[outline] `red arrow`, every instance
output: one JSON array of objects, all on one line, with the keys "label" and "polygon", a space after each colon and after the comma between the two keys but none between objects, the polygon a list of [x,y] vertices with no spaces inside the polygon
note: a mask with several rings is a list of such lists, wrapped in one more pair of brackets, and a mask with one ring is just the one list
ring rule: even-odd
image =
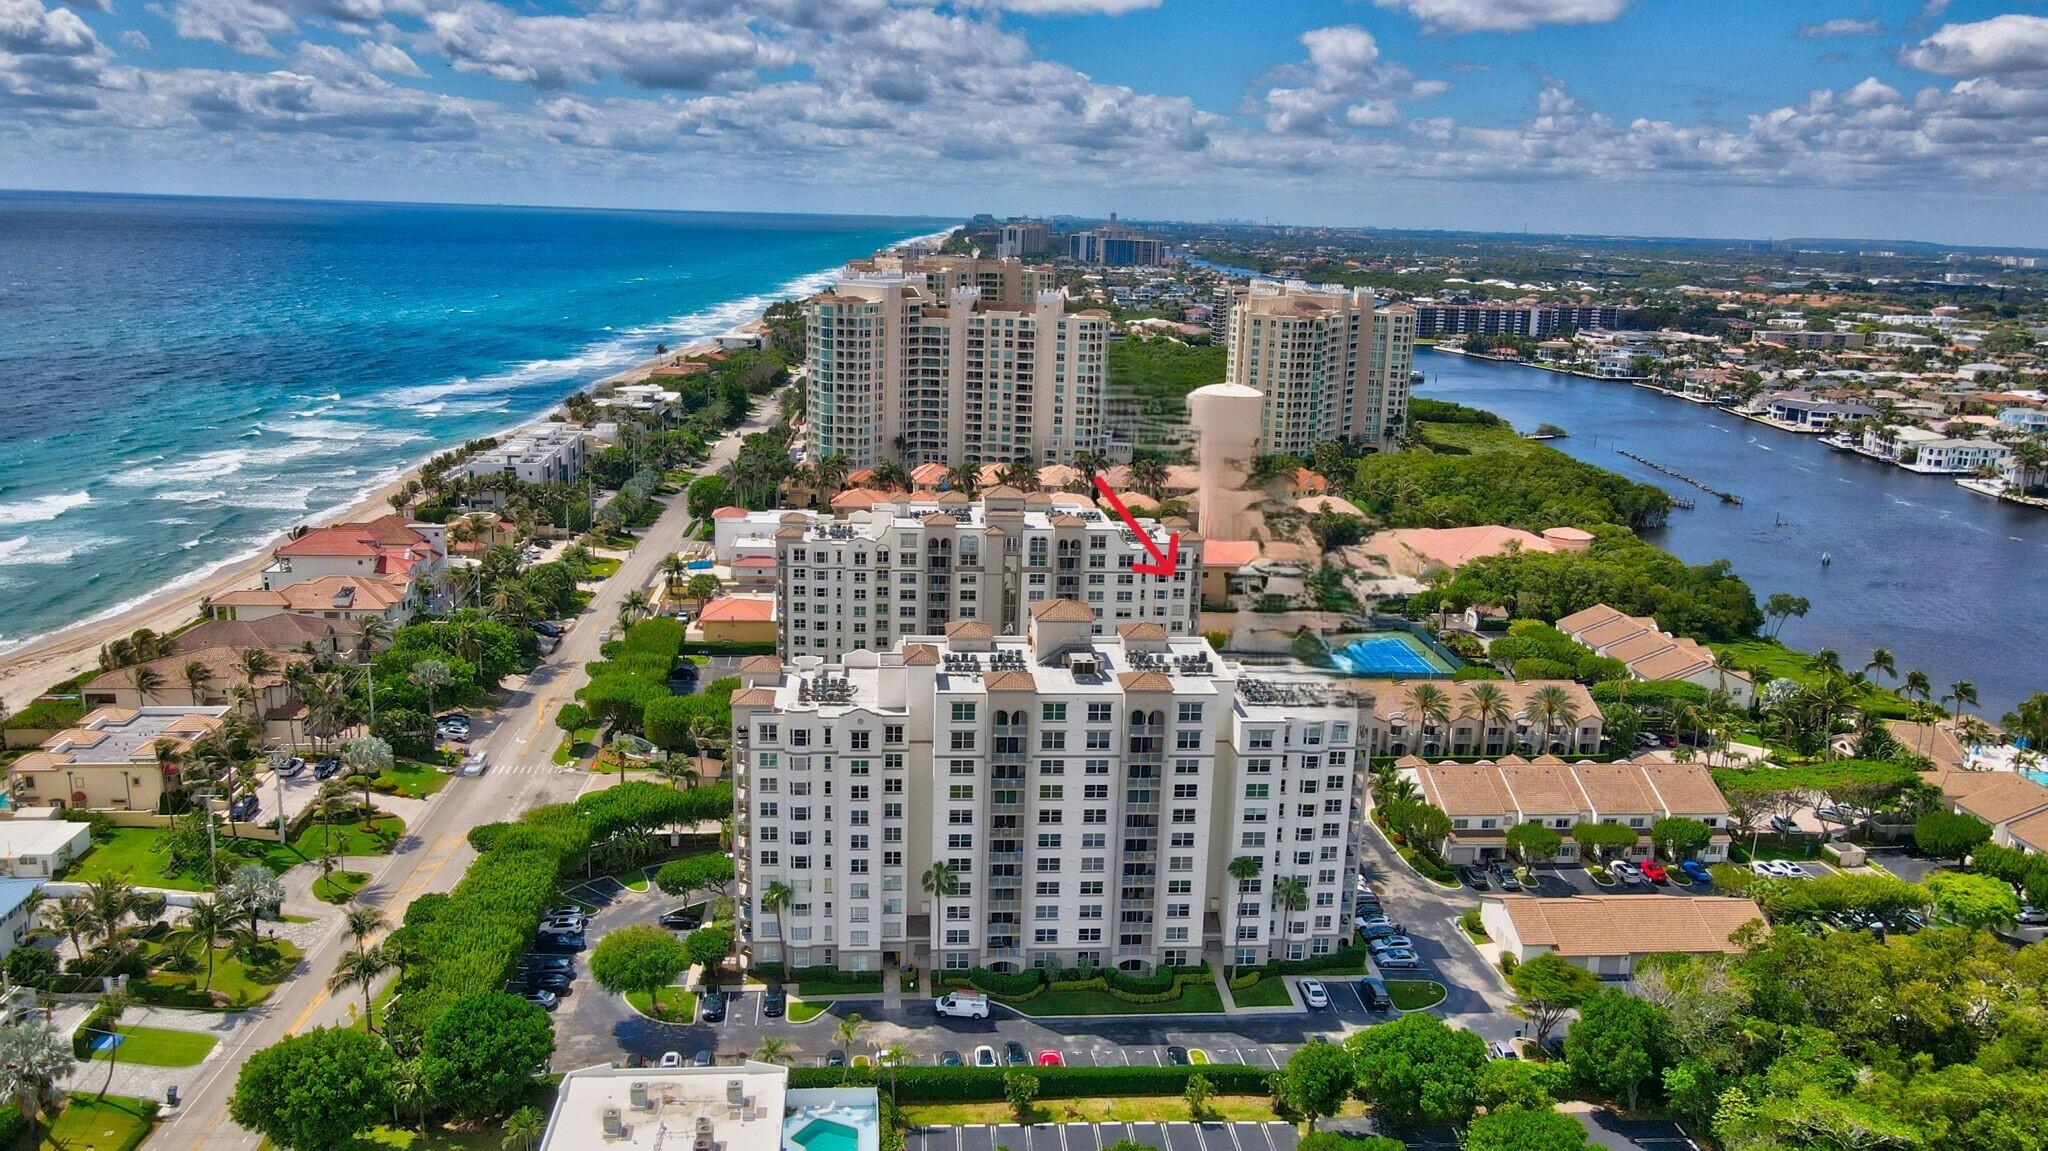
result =
[{"label": "red arrow", "polygon": [[1131,569],[1134,573],[1157,575],[1163,577],[1171,576],[1177,567],[1179,537],[1177,533],[1170,535],[1166,551],[1162,552],[1102,477],[1098,474],[1094,479],[1095,486],[1126,525],[1136,535],[1153,558],[1153,563],[1134,563]]}]

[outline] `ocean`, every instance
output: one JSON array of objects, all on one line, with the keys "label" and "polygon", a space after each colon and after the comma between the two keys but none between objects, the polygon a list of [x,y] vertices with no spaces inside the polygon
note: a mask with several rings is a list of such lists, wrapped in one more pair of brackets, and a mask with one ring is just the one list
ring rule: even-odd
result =
[{"label": "ocean", "polygon": [[575,210],[0,192],[0,651],[72,622],[117,612],[166,586],[195,582],[295,524],[344,507],[440,449],[512,426],[552,406],[573,390],[674,346],[724,331],[778,299],[818,290],[841,262],[946,225],[929,219]]}]

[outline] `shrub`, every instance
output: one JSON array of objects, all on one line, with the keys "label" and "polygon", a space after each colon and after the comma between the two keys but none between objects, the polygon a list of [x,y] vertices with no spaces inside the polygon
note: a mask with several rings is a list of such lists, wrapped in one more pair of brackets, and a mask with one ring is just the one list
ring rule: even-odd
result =
[{"label": "shrub", "polygon": [[591,717],[588,712],[582,705],[572,702],[561,707],[558,711],[555,722],[557,727],[565,731],[571,732],[591,726]]}]

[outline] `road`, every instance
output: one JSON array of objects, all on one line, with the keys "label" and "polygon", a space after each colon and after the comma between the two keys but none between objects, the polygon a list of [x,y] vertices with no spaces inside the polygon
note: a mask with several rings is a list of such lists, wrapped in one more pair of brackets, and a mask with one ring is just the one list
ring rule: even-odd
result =
[{"label": "road", "polygon": [[[437,795],[364,890],[363,899],[382,908],[395,925],[417,895],[451,890],[476,855],[465,838],[472,826],[507,819],[534,806],[571,799],[588,786],[602,786],[605,778],[551,764],[560,736],[552,717],[585,681],[584,666],[598,658],[602,637],[629,591],[647,587],[657,576],[662,558],[680,548],[694,524],[679,493],[612,577],[599,586],[591,603],[557,649],[523,680],[509,682],[506,703],[488,716],[477,717],[472,749],[484,751],[491,766],[482,778],[455,778]],[[311,1027],[349,1022],[359,993],[335,999],[324,986],[343,950],[350,946],[337,915],[300,967],[219,1055],[195,1069],[198,1078],[182,1087],[183,1103],[150,1140],[153,1148],[255,1151],[262,1139],[229,1122],[227,1108],[241,1064],[251,1053]],[[778,395],[766,396],[746,422],[715,444],[698,471],[707,475],[733,461],[743,435],[768,427],[776,417]]]}]

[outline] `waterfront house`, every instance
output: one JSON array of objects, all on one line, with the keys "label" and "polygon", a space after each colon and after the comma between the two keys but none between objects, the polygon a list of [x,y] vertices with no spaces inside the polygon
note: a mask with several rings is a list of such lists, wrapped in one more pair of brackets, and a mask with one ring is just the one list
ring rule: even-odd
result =
[{"label": "waterfront house", "polygon": [[1685,681],[1713,690],[1724,690],[1736,706],[1747,709],[1755,697],[1754,683],[1746,672],[1718,669],[1713,651],[1696,641],[1664,632],[1653,618],[1630,616],[1602,603],[1558,620],[1558,629],[1600,655],[1621,661],[1634,679],[1645,681]]},{"label": "waterfront house", "polygon": [[[525,429],[471,458],[463,468],[463,475],[474,478],[509,474],[521,483],[532,485],[572,483],[582,476],[589,452],[584,429],[570,424],[550,421]],[[492,493],[483,493],[488,500]]]},{"label": "waterfront house", "polygon": [[1816,398],[1800,393],[1785,392],[1758,398],[1757,410],[1773,423],[1787,430],[1817,433],[1827,431],[1839,422],[1874,417],[1878,413],[1865,404]]},{"label": "waterfront house", "polygon": [[[1595,755],[1600,749],[1604,728],[1603,716],[1583,685],[1570,681],[1398,681],[1357,683],[1353,686],[1375,699],[1369,730],[1369,749],[1372,756],[1447,755],[1456,757],[1505,755],[1518,749],[1576,755]],[[1477,682],[1487,682],[1501,691],[1510,717],[1507,723],[1482,719],[1471,712],[1471,691]],[[1530,716],[1530,702],[1548,686],[1562,689],[1567,712],[1552,718],[1547,736]],[[1450,717],[1448,723],[1426,722],[1414,707],[1414,687],[1425,682],[1443,692]]]},{"label": "waterfront house", "polygon": [[1425,798],[1451,817],[1451,831],[1439,848],[1440,857],[1454,864],[1505,859],[1507,831],[1521,823],[1535,823],[1556,831],[1565,841],[1549,862],[1572,865],[1581,861],[1578,845],[1569,837],[1570,828],[1581,823],[1612,823],[1639,831],[1639,841],[1619,857],[1648,859],[1655,850],[1648,836],[1657,819],[1693,818],[1713,829],[1713,837],[1697,857],[1709,863],[1727,859],[1732,821],[1727,805],[1704,765],[1658,758],[1616,763],[1569,762],[1549,754],[1531,760],[1512,755],[1475,763],[1431,762],[1412,756],[1397,761],[1396,768],[1414,782]]},{"label": "waterfront house", "polygon": [[[406,589],[408,597],[425,598],[425,581],[441,572],[448,556],[445,525],[413,522],[394,515],[359,523],[338,524],[309,530],[274,550],[272,563],[262,571],[262,590],[280,591],[299,583],[330,577],[352,577],[359,580],[381,580]],[[343,589],[341,585],[326,586],[330,604]],[[347,592],[351,607],[355,592]]]},{"label": "waterfront house", "polygon": [[97,810],[159,811],[169,769],[159,758],[158,744],[174,756],[188,750],[195,741],[216,729],[230,709],[226,707],[99,707],[82,718],[75,726],[57,734],[7,767],[10,789],[15,805]]},{"label": "waterfront house", "polygon": [[[215,646],[180,650],[169,656],[108,672],[86,683],[81,690],[85,705],[96,708],[176,710],[241,707],[233,688],[245,684],[255,692],[256,714],[261,717],[263,738],[269,742],[295,743],[306,708],[282,673],[294,665],[308,663],[313,657],[300,650],[264,648],[275,666],[271,673],[250,679],[243,670],[244,647]],[[195,664],[204,669],[207,677],[196,684],[186,673]],[[139,690],[138,683],[148,685],[148,690]]]},{"label": "waterfront house", "polygon": [[[0,875],[18,879],[47,879],[55,876],[92,847],[91,829],[87,823],[58,818],[31,818],[18,814],[14,819],[0,821]],[[40,808],[52,815],[57,814],[47,808]]]},{"label": "waterfront house", "polygon": [[217,615],[170,636],[174,652],[184,652],[220,647],[242,650],[260,648],[275,652],[291,652],[343,660],[352,658],[360,642],[361,626],[353,620],[321,618],[310,614],[276,614],[252,618],[224,618]]},{"label": "waterfront house", "polygon": [[881,1151],[881,1118],[876,1087],[789,1088],[787,1067],[749,1060],[736,1065],[665,1067],[593,1066],[571,1071],[562,1077],[538,1151],[585,1151],[596,1148],[636,1151],[710,1149],[721,1151]]},{"label": "waterfront house", "polygon": [[1629,979],[1642,959],[1653,954],[1737,954],[1743,950],[1734,938],[1750,925],[1765,923],[1760,907],[1752,899],[1702,895],[1679,898],[1644,898],[1628,895],[1596,895],[1559,899],[1517,895],[1482,899],[1479,920],[1502,954],[1522,963],[1548,952],[1604,978]]},{"label": "waterfront house", "polygon": [[2044,821],[2036,818],[2048,814],[2048,787],[2020,773],[2009,771],[1969,771],[1930,772],[1922,776],[1940,791],[1946,804],[1952,811],[1972,815],[1991,826],[1993,843],[2010,847],[2026,847],[2015,839],[2014,827],[2024,826],[2024,835],[2038,837]]},{"label": "waterfront house", "polygon": [[1422,579],[1437,571],[1453,569],[1478,559],[1516,551],[1545,552],[1582,549],[1591,543],[1590,535],[1574,528],[1553,528],[1539,534],[1497,524],[1464,527],[1391,529],[1377,532],[1355,548],[1355,553],[1380,565],[1393,574]]}]

